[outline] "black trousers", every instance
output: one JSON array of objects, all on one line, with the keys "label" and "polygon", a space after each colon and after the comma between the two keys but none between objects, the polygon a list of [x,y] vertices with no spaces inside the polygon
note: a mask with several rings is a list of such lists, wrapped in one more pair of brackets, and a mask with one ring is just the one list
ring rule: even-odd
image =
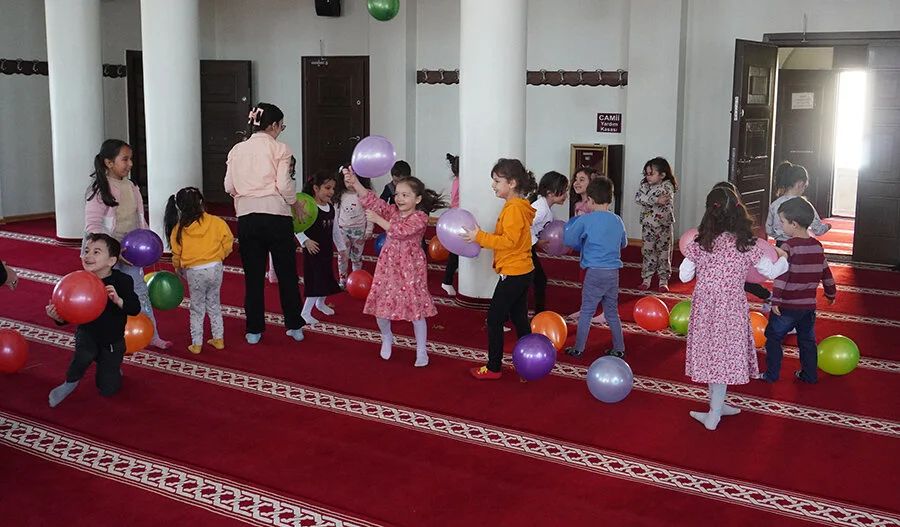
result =
[{"label": "black trousers", "polygon": [[459,255],[452,253],[450,253],[446,264],[444,277],[443,284],[452,286],[454,282],[454,276],[457,271],[459,263]]},{"label": "black trousers", "polygon": [[535,313],[539,313],[545,311],[546,307],[545,303],[546,297],[547,277],[543,269],[535,245],[532,248],[532,257],[534,268],[533,280],[534,290],[534,299]]},{"label": "black trousers", "polygon": [[274,270],[278,280],[279,294],[285,327],[290,330],[301,328],[304,324],[301,315],[301,301],[298,286],[296,251],[296,242],[294,237],[291,217],[258,213],[254,213],[238,217],[239,248],[244,269],[245,295],[246,333],[263,334],[265,327],[264,286],[269,253],[271,254]]},{"label": "black trousers", "polygon": [[745,282],[744,287],[745,292],[749,293],[754,296],[762,300],[768,299],[771,295],[767,288],[765,288],[762,284],[747,282]]},{"label": "black trousers", "polygon": [[488,342],[488,351],[489,355],[487,367],[491,372],[500,372],[503,354],[504,337],[503,332],[503,325],[507,320],[511,320],[516,330],[518,338],[531,333],[530,324],[527,317],[527,301],[528,291],[532,281],[532,272],[523,275],[507,276],[499,280],[493,294],[487,316]]},{"label": "black trousers", "polygon": [[121,376],[120,369],[125,353],[125,343],[124,338],[110,345],[100,345],[89,332],[83,329],[77,329],[75,336],[75,352],[66,374],[66,382],[75,382],[81,380],[88,368],[93,362],[97,363],[95,381],[101,395],[106,396],[111,396],[118,392],[121,386]]}]

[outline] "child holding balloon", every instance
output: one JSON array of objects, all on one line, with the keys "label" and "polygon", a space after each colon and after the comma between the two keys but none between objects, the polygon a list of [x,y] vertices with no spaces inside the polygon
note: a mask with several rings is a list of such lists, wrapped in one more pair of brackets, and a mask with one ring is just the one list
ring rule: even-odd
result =
[{"label": "child holding balloon", "polygon": [[[373,223],[367,220],[365,211],[360,202],[359,194],[352,188],[346,186],[343,176],[343,167],[341,167],[336,182],[335,193],[333,199],[335,206],[335,223],[338,228],[335,243],[338,253],[338,263],[339,285],[342,289],[345,287],[349,266],[353,272],[362,268],[362,254],[366,240],[372,237]],[[359,182],[366,189],[371,190],[371,182],[366,177]]]},{"label": "child holding balloon", "polygon": [[[128,177],[133,164],[131,147],[123,141],[115,139],[108,139],[103,142],[99,152],[95,157],[93,179],[86,192],[85,219],[85,234],[96,233],[105,233],[121,243],[125,236],[136,229],[147,229],[147,223],[144,216],[143,199],[138,188]],[[172,343],[161,338],[159,334],[142,268],[132,264],[120,256],[115,267],[130,276],[141,305],[141,310],[153,322],[154,334],[151,345],[160,349],[168,349]]]},{"label": "child holding balloon", "polygon": [[539,313],[545,310],[547,278],[539,259],[537,251],[538,246],[545,250],[548,242],[540,239],[541,233],[544,229],[554,218],[551,208],[555,205],[563,204],[567,198],[568,186],[568,179],[561,173],[552,170],[543,175],[538,185],[537,196],[531,207],[535,210],[535,216],[531,226],[532,260],[534,267],[534,275],[533,280],[534,288],[535,312]]},{"label": "child holding balloon", "polygon": [[223,276],[223,261],[232,252],[234,239],[230,229],[223,219],[205,212],[204,200],[200,190],[194,187],[185,187],[169,198],[165,211],[164,226],[171,248],[173,265],[178,273],[186,277],[190,293],[190,322],[191,344],[187,349],[194,354],[199,354],[202,348],[205,316],[209,314],[212,339],[206,342],[218,350],[224,349],[224,328],[221,310],[220,293]]},{"label": "child holding balloon", "polygon": [[[96,362],[96,384],[102,396],[110,397],[120,389],[122,376],[120,368],[125,352],[125,327],[128,316],[137,316],[141,311],[141,304],[135,292],[132,277],[114,268],[120,255],[120,244],[111,236],[101,233],[87,234],[82,259],[83,269],[102,280],[107,296],[102,313],[94,320],[78,325],[75,334],[75,351],[67,371],[65,382],[52,390],[48,396],[49,406],[55,407],[74,391],[92,362]],[[66,309],[65,306],[56,306],[51,303],[46,306],[46,314],[60,325],[68,323],[58,314],[58,309]]]},{"label": "child holding balloon", "polygon": [[503,323],[511,318],[519,338],[532,333],[527,316],[527,296],[534,269],[531,253],[531,226],[536,212],[525,198],[536,188],[535,178],[518,159],[500,159],[491,169],[492,187],[497,197],[506,201],[498,217],[494,234],[488,233],[479,229],[465,230],[462,236],[463,240],[494,251],[493,266],[500,278],[492,296],[487,318],[488,334],[488,363],[484,366],[471,368],[470,373],[477,380],[495,380],[501,377],[501,365],[503,354]]},{"label": "child holding balloon", "polygon": [[688,330],[685,372],[694,382],[705,383],[709,386],[710,408],[708,412],[690,412],[691,417],[699,421],[709,430],[715,430],[722,416],[738,414],[740,410],[724,403],[728,384],[745,384],[759,374],[755,348],[748,318],[748,303],[743,288],[748,271],[753,268],[766,277],[773,278],[787,271],[787,262],[783,255],[774,263],[767,258],[752,231],[752,220],[734,192],[724,188],[713,188],[706,198],[706,210],[700,224],[696,239],[686,245],[679,275],[684,283],[698,277],[693,295]]},{"label": "child holding balloon", "polygon": [[304,292],[306,296],[301,315],[307,324],[315,324],[319,322],[312,314],[313,306],[327,316],[333,315],[335,310],[326,304],[326,297],[341,291],[333,270],[333,255],[336,241],[341,235],[335,219],[335,208],[332,203],[337,177],[332,171],[318,170],[306,182],[302,191],[314,197],[318,210],[316,218],[311,227],[295,235],[303,248]]},{"label": "child holding balloon", "polygon": [[669,289],[668,284],[671,272],[671,264],[674,216],[674,198],[679,186],[668,161],[660,156],[646,162],[643,171],[644,177],[635,196],[635,202],[641,206],[640,220],[642,231],[642,282],[638,289],[649,290],[653,275],[657,273],[659,280],[659,290],[666,293]]},{"label": "child holding balloon", "polygon": [[382,336],[381,358],[387,360],[391,357],[393,338],[391,320],[407,320],[412,322],[416,339],[416,354],[415,367],[428,366],[427,343],[427,317],[434,316],[437,312],[427,286],[427,265],[424,253],[419,249],[428,221],[428,213],[447,205],[437,193],[426,188],[420,180],[414,177],[403,178],[396,183],[393,206],[380,199],[361,183],[352,169],[344,169],[344,177],[347,187],[355,189],[366,212],[367,218],[384,229],[387,235],[379,256],[371,287],[364,308],[364,313],[375,316]]}]

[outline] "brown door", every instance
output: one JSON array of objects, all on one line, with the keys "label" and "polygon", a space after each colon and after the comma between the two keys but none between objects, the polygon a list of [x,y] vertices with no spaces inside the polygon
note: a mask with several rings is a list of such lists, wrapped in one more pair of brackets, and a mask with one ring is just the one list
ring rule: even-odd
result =
[{"label": "brown door", "polygon": [[764,228],[770,197],[772,162],[773,123],[775,96],[775,83],[777,72],[777,46],[744,40],[736,40],[732,104],[731,139],[729,154],[729,180],[736,185],[743,201],[759,229]]},{"label": "brown door", "polygon": [[897,161],[900,156],[900,45],[871,44],[868,53],[868,94],[866,100],[867,111],[865,117],[863,162],[859,172],[853,254],[853,260],[876,263],[893,264],[900,262],[900,166]]},{"label": "brown door", "polygon": [[835,73],[830,70],[791,70],[781,69],[778,74],[778,98],[773,165],[786,161],[805,166],[811,179],[805,195],[823,218],[831,216],[831,199],[834,157],[833,146],[834,141]]},{"label": "brown door", "polygon": [[203,192],[207,201],[215,203],[229,203],[231,199],[224,190],[224,182],[227,155],[233,146],[242,139],[247,127],[248,114],[251,104],[250,61],[202,60],[200,65],[201,73],[201,111],[203,178]]},{"label": "brown door", "polygon": [[348,56],[344,57],[302,57],[302,121],[303,175],[304,179],[318,169],[337,170],[340,166],[349,164],[354,147],[359,140],[369,134],[369,57]]},{"label": "brown door", "polygon": [[[241,139],[241,134],[246,130],[247,116],[251,102],[250,79],[250,61],[230,61],[202,60],[200,65],[201,73],[201,109],[203,192],[208,202],[229,202],[230,198],[224,191],[225,160],[231,147]],[[142,51],[128,50],[126,54],[127,76],[127,93],[129,124],[129,141],[134,149],[132,178],[146,197],[147,174],[142,62]]]}]

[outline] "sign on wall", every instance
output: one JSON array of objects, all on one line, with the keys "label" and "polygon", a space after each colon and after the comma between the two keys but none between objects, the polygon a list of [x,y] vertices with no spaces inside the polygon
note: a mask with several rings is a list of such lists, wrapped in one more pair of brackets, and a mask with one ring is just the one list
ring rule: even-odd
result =
[{"label": "sign on wall", "polygon": [[597,113],[597,132],[610,133],[621,133],[622,117],[622,113]]}]

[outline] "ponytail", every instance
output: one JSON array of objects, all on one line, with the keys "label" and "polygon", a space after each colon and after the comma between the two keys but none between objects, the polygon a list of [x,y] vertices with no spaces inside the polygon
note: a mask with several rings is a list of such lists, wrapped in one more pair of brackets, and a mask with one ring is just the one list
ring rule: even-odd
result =
[{"label": "ponytail", "polygon": [[90,201],[99,194],[101,200],[106,206],[111,207],[118,206],[118,203],[112,195],[107,175],[107,168],[105,164],[107,160],[111,161],[115,160],[123,147],[130,147],[130,145],[124,141],[116,139],[107,139],[102,144],[99,152],[94,159],[94,171],[91,175],[93,179],[86,196],[86,201]]},{"label": "ponytail", "polygon": [[182,233],[183,229],[200,220],[205,212],[204,199],[200,190],[195,187],[184,187],[168,198],[164,215],[164,227],[168,243],[171,247],[171,236],[177,225],[176,240],[178,244],[182,244]]},{"label": "ponytail", "polygon": [[175,196],[173,193],[168,199],[164,214],[164,231],[166,235],[166,243],[171,249],[171,243],[170,243],[172,231],[178,222],[178,213]]}]

